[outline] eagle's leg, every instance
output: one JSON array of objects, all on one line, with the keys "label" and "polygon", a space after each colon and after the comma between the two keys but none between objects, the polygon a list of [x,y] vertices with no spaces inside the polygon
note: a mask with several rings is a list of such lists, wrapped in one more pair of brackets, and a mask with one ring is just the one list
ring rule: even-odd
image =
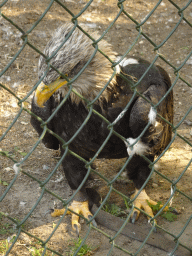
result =
[{"label": "eagle's leg", "polygon": [[[133,156],[127,167],[129,178],[135,183],[136,191],[132,198],[134,198],[143,185],[147,179],[151,171],[149,164],[154,161],[154,157],[158,148],[162,147],[161,142],[163,135],[163,127],[161,133],[157,133],[155,125],[156,125],[157,121],[156,113],[148,102],[145,101],[142,97],[138,97],[131,110],[129,124],[133,138],[129,138],[126,140],[130,143],[126,143],[128,154]],[[133,203],[136,207],[140,209],[144,209],[149,216],[154,217],[153,212],[149,204],[156,205],[154,201],[149,198],[144,189],[143,189],[134,201]],[[149,100],[156,104],[162,98],[166,91],[165,85],[162,84],[162,86],[155,85],[151,85],[148,89],[143,95]],[[138,217],[141,212],[135,208],[132,217],[133,224]],[[136,138],[138,138],[145,128],[149,121],[151,124],[139,140],[138,139],[136,143]],[[161,107],[158,108],[160,114],[163,115],[163,107],[161,102]],[[135,144],[132,146],[128,144]],[[146,159],[142,156],[145,155]]]},{"label": "eagle's leg", "polygon": [[[143,157],[136,154],[132,157],[132,158],[127,168],[129,178],[134,182],[136,189],[135,193],[131,196],[131,200],[135,197],[149,175],[151,170],[150,171],[149,164]],[[137,210],[135,207],[131,217],[133,224],[138,218],[140,213],[139,209],[142,209],[148,214],[152,217],[154,216],[151,208],[148,203],[148,202],[154,204],[153,202],[146,193],[144,189],[143,189],[134,201],[133,204],[138,208]],[[147,157],[153,162],[153,158],[150,156]]]},{"label": "eagle's leg", "polygon": [[[88,195],[84,184],[82,188],[77,192],[71,203],[70,205],[69,203],[68,209],[72,210],[74,212],[68,211],[67,210],[67,214],[71,214],[72,216],[72,228],[77,232],[78,236],[81,228],[81,227],[79,223],[79,214],[88,219],[92,218],[92,214],[89,209],[89,207],[92,202],[90,196]],[[85,167],[85,163],[70,154],[68,154],[65,158],[62,163],[65,174],[66,177],[69,185],[73,191],[77,191],[76,190],[82,182],[87,172],[87,170]],[[54,217],[62,215],[66,209],[62,209],[55,209],[53,213],[50,215]],[[96,227],[96,223],[94,219],[91,223]]]}]

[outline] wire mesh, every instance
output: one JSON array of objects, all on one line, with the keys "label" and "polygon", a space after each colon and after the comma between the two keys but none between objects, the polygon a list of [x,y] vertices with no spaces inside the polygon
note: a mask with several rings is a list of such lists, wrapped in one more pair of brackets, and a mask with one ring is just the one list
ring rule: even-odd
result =
[{"label": "wire mesh", "polygon": [[[174,180],[158,171],[154,165],[160,160],[173,144],[177,138],[181,139],[190,153],[192,145],[191,136],[187,137],[180,132],[179,128],[185,122],[187,118],[192,112],[192,105],[190,104],[183,114],[181,119],[173,124],[170,123],[174,135],[171,141],[164,151],[156,158],[154,162],[149,162],[152,171],[139,192],[146,186],[154,173],[168,182],[171,187],[171,194],[164,205],[150,221],[152,225],[148,234],[144,240],[134,252],[129,251],[116,243],[116,239],[130,219],[131,214],[134,209],[134,201],[136,197],[132,199],[115,188],[114,184],[123,172],[131,159],[130,155],[113,179],[106,177],[91,167],[93,163],[108,141],[110,137],[114,134],[123,140],[126,139],[114,130],[114,126],[123,116],[125,112],[129,107],[133,99],[136,94],[147,99],[137,91],[137,86],[151,67],[156,61],[160,61],[170,69],[174,74],[172,85],[170,89],[164,97],[166,97],[171,90],[174,90],[177,83],[182,82],[190,91],[192,86],[190,81],[191,73],[189,78],[182,73],[188,63],[191,63],[192,50],[191,49],[190,34],[192,30],[191,18],[190,17],[192,12],[191,5],[192,1],[186,1],[184,5],[179,1],[168,1],[166,2],[177,10],[177,16],[173,25],[164,40],[153,40],[149,33],[146,29],[150,24],[150,18],[157,13],[160,6],[166,5],[162,0],[156,1],[154,5],[142,20],[138,17],[134,18],[129,7],[129,1],[116,1],[116,14],[113,19],[109,19],[100,37],[96,40],[81,26],[80,18],[87,12],[89,14],[89,8],[100,1],[87,1],[79,12],[73,12],[73,1],[70,5],[63,1],[53,0],[45,4],[46,8],[42,11],[36,20],[32,19],[27,28],[20,22],[18,16],[16,18],[8,13],[6,8],[13,9],[12,1],[1,1],[1,20],[2,24],[6,24],[4,30],[8,35],[10,32],[9,25],[13,28],[19,40],[19,46],[13,55],[6,61],[6,65],[1,64],[0,81],[0,90],[3,96],[13,96],[19,108],[15,116],[9,123],[4,126],[3,120],[0,124],[0,134],[2,143],[7,138],[11,140],[12,132],[18,121],[25,112],[28,117],[32,115],[40,121],[43,129],[41,136],[33,141],[30,150],[24,154],[18,151],[23,156],[19,161],[15,154],[8,151],[5,143],[1,145],[0,152],[2,159],[6,163],[13,163],[14,177],[11,179],[9,184],[5,184],[0,176],[2,191],[0,196],[1,208],[1,218],[5,218],[15,225],[14,236],[8,248],[2,253],[9,256],[17,243],[22,232],[28,235],[28,236],[37,240],[42,248],[41,255],[65,255],[58,250],[52,249],[49,243],[62,222],[67,213],[68,205],[73,199],[76,194],[82,187],[90,174],[95,174],[101,179],[105,181],[108,187],[108,192],[92,219],[88,221],[84,218],[89,227],[79,247],[73,255],[77,255],[89,236],[91,231],[96,231],[108,238],[111,247],[107,255],[112,254],[115,249],[130,255],[138,255],[156,227],[162,230],[173,237],[175,242],[175,247],[169,255],[173,255],[180,245],[192,253],[192,248],[180,239],[191,222],[192,215],[186,220],[179,233],[174,232],[170,232],[154,221],[162,213],[164,209],[177,194],[182,195],[190,205],[192,198],[190,193],[183,192],[179,184],[180,180],[190,174],[191,157],[186,165],[182,167],[182,171]],[[48,58],[37,45],[38,45],[34,39],[36,29],[39,25],[51,11],[55,4],[61,10],[68,14],[67,21],[74,22],[74,28],[71,32],[77,27],[91,39],[95,48],[93,55],[82,69],[74,78],[70,80],[52,65],[49,62],[56,52]],[[28,106],[30,102],[33,93],[43,79],[43,77],[35,83],[31,85],[31,89],[25,94],[15,92],[14,87],[9,86],[6,80],[6,73],[10,72],[14,64],[26,48],[39,56],[41,55],[45,58],[48,64],[47,73],[50,67],[54,69],[68,81],[69,91],[61,103],[54,111],[50,117],[45,121],[33,114]],[[109,84],[111,80],[116,74],[116,67],[127,54],[131,54],[141,38],[147,41],[154,54],[151,64],[141,78],[132,85],[133,97],[122,112],[112,124],[103,116],[93,108],[94,104]],[[57,112],[61,106],[65,103],[71,92],[75,93],[87,103],[88,115],[81,126],[69,141],[65,141],[47,127],[47,125]],[[113,71],[111,78],[94,100],[90,102],[73,89],[73,82],[81,75],[97,52],[98,51],[104,55],[111,63],[111,67]],[[46,187],[49,182],[56,174],[61,164],[68,152],[83,161],[87,169],[87,173],[81,184],[75,193],[66,200]],[[54,227],[46,239],[41,239],[38,235],[34,235],[23,227],[28,220],[32,217],[46,192],[62,202],[66,209],[65,213]],[[89,162],[84,159],[69,149],[70,144],[83,128],[91,117],[93,113],[101,118],[108,126],[109,133],[105,140],[93,157]],[[36,151],[46,133],[50,133],[59,139],[65,152],[52,169],[47,177],[42,180],[38,178],[27,170],[26,162],[30,159],[31,155]],[[3,206],[7,196],[14,187],[18,179],[22,175],[26,176],[38,184],[41,191],[35,203],[22,220],[18,220],[5,211]],[[127,201],[130,207],[130,211],[123,224],[115,235],[111,236],[102,230],[93,226],[91,222],[106,203],[113,191]],[[99,49],[98,43],[109,35],[111,30],[117,23],[122,16],[130,23],[134,25],[135,37],[131,39],[122,55],[121,59],[117,62],[113,62],[105,53]],[[187,27],[187,31],[189,31],[189,46],[186,56],[176,65],[161,53],[161,50],[176,33],[177,29],[182,29],[183,26]],[[150,124],[149,122],[135,143],[139,140],[148,128]],[[70,33],[57,50],[58,51],[70,36]],[[152,107],[156,109],[164,98]],[[191,102],[190,98],[186,96],[186,100]],[[172,19],[171,11],[168,18]],[[104,5],[109,5],[104,1]],[[141,210],[145,215],[147,214]]]}]

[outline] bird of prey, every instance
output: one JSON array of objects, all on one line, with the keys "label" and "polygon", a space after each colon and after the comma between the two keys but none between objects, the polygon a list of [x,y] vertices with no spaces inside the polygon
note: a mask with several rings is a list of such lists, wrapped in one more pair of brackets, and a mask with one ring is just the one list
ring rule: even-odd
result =
[{"label": "bird of prey", "polygon": [[[133,204],[137,207],[132,214],[133,223],[138,217],[140,212],[138,209],[143,209],[150,216],[154,216],[151,208],[148,203],[157,204],[149,198],[144,188],[138,196],[139,191],[151,172],[149,165],[167,146],[170,142],[172,133],[170,124],[173,120],[173,93],[170,89],[171,81],[166,71],[158,65],[152,65],[147,61],[139,58],[131,57],[121,58],[104,39],[98,43],[99,52],[95,47],[92,40],[77,27],[70,23],[66,23],[57,29],[55,33],[44,49],[44,56],[39,57],[38,74],[42,81],[36,90],[32,102],[32,111],[44,121],[48,119],[61,102],[60,107],[51,120],[47,123],[47,127],[66,142],[70,141],[68,149],[88,161],[97,154],[98,158],[118,159],[130,156],[131,158],[127,166],[128,177],[134,182],[136,188],[133,198],[137,196]],[[80,186],[87,172],[84,161],[76,157],[68,151],[62,162],[64,172],[70,187],[74,192]],[[88,219],[93,218],[88,205],[92,200],[86,189],[85,183],[75,196],[69,208]],[[46,147],[54,149],[60,148],[62,155],[65,151],[62,141],[48,131],[42,140]],[[114,131],[101,151],[98,151],[109,134],[108,124],[105,118],[112,124],[115,120]],[[31,123],[40,136],[42,132],[41,123],[32,115]],[[80,228],[78,215],[72,213],[72,226],[79,234]],[[55,209],[51,216],[57,216],[63,213],[63,210]],[[106,56],[114,62],[119,62],[115,69],[115,76],[111,63]],[[138,81],[137,93],[133,94],[133,87]],[[93,111],[89,117],[89,105],[92,101]],[[67,81],[72,81],[70,88]],[[93,33],[92,38],[99,36]],[[129,102],[128,108],[124,110]],[[95,97],[100,93],[99,98]],[[105,117],[102,118],[97,113]],[[79,129],[83,123],[83,128]]]}]

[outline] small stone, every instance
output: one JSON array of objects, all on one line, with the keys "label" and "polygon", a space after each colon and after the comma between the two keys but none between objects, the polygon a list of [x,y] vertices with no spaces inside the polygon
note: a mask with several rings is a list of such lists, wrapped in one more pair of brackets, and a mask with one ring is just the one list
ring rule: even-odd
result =
[{"label": "small stone", "polygon": [[21,124],[24,125],[28,125],[28,122],[21,121]]},{"label": "small stone", "polygon": [[26,202],[22,201],[20,201],[20,206],[23,206],[21,207],[25,206]]},{"label": "small stone", "polygon": [[167,21],[169,22],[173,22],[173,19],[171,18]]},{"label": "small stone", "polygon": [[192,65],[192,57],[190,57],[186,63],[187,64]]},{"label": "small stone", "polygon": [[43,170],[48,170],[49,168],[49,166],[43,165]]},{"label": "small stone", "polygon": [[8,171],[12,171],[14,169],[10,167],[7,167],[3,170]]},{"label": "small stone", "polygon": [[155,188],[159,187],[158,186],[158,184],[154,183],[152,183],[152,187]]}]

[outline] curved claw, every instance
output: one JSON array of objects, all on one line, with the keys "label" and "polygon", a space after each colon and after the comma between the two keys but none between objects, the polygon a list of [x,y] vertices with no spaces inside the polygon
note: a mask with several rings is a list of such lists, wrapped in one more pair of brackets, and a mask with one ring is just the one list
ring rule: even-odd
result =
[{"label": "curved claw", "polygon": [[65,210],[64,208],[62,209],[53,209],[55,210],[51,212],[51,216],[54,217],[60,216],[64,214]]},{"label": "curved claw", "polygon": [[78,222],[77,224],[73,224],[72,228],[74,229],[72,230],[75,230],[78,237],[79,237],[80,232],[81,228],[81,226]]},{"label": "curved claw", "polygon": [[181,214],[175,209],[171,207],[169,207],[169,211],[177,215]]},{"label": "curved claw", "polygon": [[131,222],[134,224],[137,219],[138,219],[139,215],[138,211],[134,211],[131,218]]},{"label": "curved claw", "polygon": [[54,212],[54,209],[50,209],[45,212],[44,217],[48,214],[50,214]]}]

